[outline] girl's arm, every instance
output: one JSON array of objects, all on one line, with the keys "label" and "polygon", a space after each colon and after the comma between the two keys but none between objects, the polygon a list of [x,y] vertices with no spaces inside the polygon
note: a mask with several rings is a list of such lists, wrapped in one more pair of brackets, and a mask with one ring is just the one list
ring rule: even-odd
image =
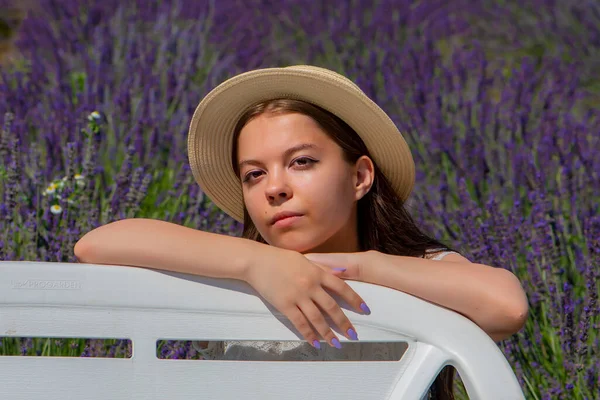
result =
[{"label": "girl's arm", "polygon": [[237,279],[247,282],[266,300],[287,317],[301,334],[317,348],[320,336],[332,346],[340,346],[339,342],[321,310],[325,311],[349,339],[356,339],[356,330],[328,290],[338,294],[359,312],[364,301],[346,282],[307,260],[302,254],[245,239],[201,231],[160,220],[135,218],[117,221],[95,229],[84,235],[76,244],[74,250],[76,256],[82,263],[133,266],[173,271],[209,277]]},{"label": "girl's arm", "polygon": [[75,245],[74,252],[78,260],[83,263],[134,266],[166,270],[218,278],[244,279],[251,259],[250,254],[266,250],[267,245],[245,239],[205,232],[159,220],[135,218],[116,221],[97,228],[84,235]]},{"label": "girl's arm", "polygon": [[368,252],[363,254],[366,259],[361,268],[362,280],[372,283],[394,288],[455,311],[469,318],[487,333],[494,341],[499,342],[517,332],[524,326],[528,313],[528,303],[526,295],[517,277],[508,270],[471,262],[461,255],[448,253],[442,260],[433,260],[389,255],[378,252]]},{"label": "girl's arm", "polygon": [[528,302],[522,286],[517,277],[507,270],[471,262],[464,257],[455,253],[447,255],[440,260],[390,255],[371,250],[371,251],[352,253],[313,253],[304,255],[310,260],[320,265],[332,268],[346,268],[343,272],[331,270],[333,274],[344,279],[356,280],[388,287],[407,293],[461,314],[473,321],[495,341],[499,342],[519,331],[525,323],[528,313]]}]

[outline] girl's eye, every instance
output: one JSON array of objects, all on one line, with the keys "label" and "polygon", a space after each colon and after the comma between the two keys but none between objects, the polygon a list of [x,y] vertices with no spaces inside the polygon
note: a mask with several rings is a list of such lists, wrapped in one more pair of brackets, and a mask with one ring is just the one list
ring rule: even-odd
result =
[{"label": "girl's eye", "polygon": [[317,161],[310,158],[305,157],[301,157],[295,160],[292,162],[301,167],[305,167],[310,165],[316,163]]},{"label": "girl's eye", "polygon": [[247,182],[251,180],[251,179],[255,179],[258,178],[261,171],[258,171],[254,170],[256,171],[251,171],[247,173],[244,177],[243,182]]}]

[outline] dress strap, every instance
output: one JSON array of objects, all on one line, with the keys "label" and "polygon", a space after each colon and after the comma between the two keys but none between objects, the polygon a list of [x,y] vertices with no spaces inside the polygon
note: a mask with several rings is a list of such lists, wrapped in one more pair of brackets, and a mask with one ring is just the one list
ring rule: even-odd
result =
[{"label": "dress strap", "polygon": [[431,258],[429,259],[434,260],[440,260],[446,256],[446,255],[451,254],[458,254],[457,252],[451,251],[445,251],[438,254]]}]

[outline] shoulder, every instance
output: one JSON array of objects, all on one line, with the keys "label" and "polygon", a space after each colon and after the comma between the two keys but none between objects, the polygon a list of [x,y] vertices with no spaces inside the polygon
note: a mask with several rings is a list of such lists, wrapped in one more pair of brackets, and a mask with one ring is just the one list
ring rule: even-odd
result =
[{"label": "shoulder", "polygon": [[459,253],[455,251],[444,249],[446,248],[434,248],[426,250],[425,254],[423,258],[434,260],[440,260],[456,262],[471,262],[467,258],[463,256]]}]

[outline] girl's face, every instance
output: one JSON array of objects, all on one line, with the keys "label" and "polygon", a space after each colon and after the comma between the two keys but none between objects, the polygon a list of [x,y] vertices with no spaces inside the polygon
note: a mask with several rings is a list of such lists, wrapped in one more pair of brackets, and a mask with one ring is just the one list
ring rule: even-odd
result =
[{"label": "girl's face", "polygon": [[281,114],[262,114],[252,120],[241,130],[238,141],[238,156],[245,206],[259,233],[271,245],[301,252],[328,252],[359,251],[356,222],[356,203],[370,188],[373,176],[373,165],[369,157],[361,157],[354,165],[344,160],[342,150],[320,127],[311,117],[297,113]]}]

